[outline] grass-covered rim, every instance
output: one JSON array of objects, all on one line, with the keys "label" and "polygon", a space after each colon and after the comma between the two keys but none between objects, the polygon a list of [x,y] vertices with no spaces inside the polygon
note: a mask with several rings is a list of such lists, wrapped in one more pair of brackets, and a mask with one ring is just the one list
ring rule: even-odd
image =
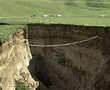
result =
[{"label": "grass-covered rim", "polygon": [[25,27],[25,25],[0,25],[0,41],[3,41],[8,40],[9,36],[12,34]]},{"label": "grass-covered rim", "polygon": [[14,33],[18,31],[18,30],[25,29],[29,27],[38,26],[42,26],[40,27],[44,26],[48,26],[47,27],[54,25],[52,26],[59,26],[63,27],[67,26],[74,27],[85,28],[83,27],[88,28],[89,31],[89,28],[97,28],[97,31],[99,29],[100,31],[100,28],[105,29],[103,28],[107,29],[105,28],[110,28],[110,26],[89,26],[79,25],[65,24],[51,24],[37,23],[30,23],[28,24],[21,24],[23,25],[19,24],[15,25],[17,24],[11,24],[7,25],[9,24],[4,25],[0,25],[0,41],[3,41],[8,40],[9,36]]}]

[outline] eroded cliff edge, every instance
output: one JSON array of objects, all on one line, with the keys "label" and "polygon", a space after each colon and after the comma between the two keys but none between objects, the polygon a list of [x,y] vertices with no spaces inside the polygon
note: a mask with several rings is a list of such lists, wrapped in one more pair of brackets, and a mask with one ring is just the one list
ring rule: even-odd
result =
[{"label": "eroded cliff edge", "polygon": [[8,41],[5,41],[5,42],[1,44],[0,49],[0,88],[3,90],[15,90],[16,88],[15,81],[18,81],[19,80],[25,83],[30,89],[31,90],[35,90],[38,86],[39,83],[32,78],[30,72],[28,70],[29,63],[32,58],[28,43],[28,41],[24,38],[25,34],[24,36],[24,30],[19,30],[19,32],[17,32],[10,36]]},{"label": "eroded cliff edge", "polygon": [[[38,25],[31,25],[27,28],[29,28],[28,34],[29,32],[29,40],[30,46],[32,43],[32,47],[30,47],[32,52],[33,58],[30,63],[30,71],[33,75],[34,78],[38,77],[40,84],[38,90],[109,90],[110,88],[110,27],[88,27],[80,26],[60,25],[40,25],[36,24]],[[78,43],[75,45],[71,45],[73,44],[68,45],[68,43],[72,43],[80,41],[84,41],[82,40],[86,40],[86,41],[82,43]],[[97,36],[97,38],[91,40],[89,39],[88,41],[88,38],[92,38]],[[48,45],[53,45],[49,47],[45,47]],[[62,45],[65,44],[67,45]]]}]

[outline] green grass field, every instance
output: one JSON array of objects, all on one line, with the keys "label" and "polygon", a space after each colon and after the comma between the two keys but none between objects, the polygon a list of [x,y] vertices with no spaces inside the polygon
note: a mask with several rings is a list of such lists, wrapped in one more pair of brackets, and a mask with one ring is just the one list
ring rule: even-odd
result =
[{"label": "green grass field", "polygon": [[[110,0],[0,0],[0,23],[7,23],[12,24],[12,25],[11,27],[15,28],[16,31],[16,25],[13,26],[14,23],[15,24],[19,24],[36,23],[53,24],[70,24],[77,25],[94,26],[110,26]],[[12,31],[10,27],[11,26],[0,26],[0,39],[5,39],[8,37],[9,33],[13,32],[14,28]],[[47,15],[47,17],[42,16],[44,15]],[[57,15],[62,15],[58,17]]]},{"label": "green grass field", "polygon": [[[64,24],[72,24],[79,25],[96,26],[110,26],[110,0],[0,0],[0,22],[5,22],[13,24],[30,23],[52,23],[59,24],[57,23]],[[55,16],[59,14],[61,14],[61,17],[57,17]],[[44,14],[46,14],[49,16],[47,17],[43,17]],[[35,17],[31,17],[32,15],[36,15]]]}]

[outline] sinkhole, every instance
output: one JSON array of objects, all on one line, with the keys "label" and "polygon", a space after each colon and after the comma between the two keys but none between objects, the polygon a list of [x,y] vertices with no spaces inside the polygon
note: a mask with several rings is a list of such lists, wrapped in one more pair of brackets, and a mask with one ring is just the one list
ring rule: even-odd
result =
[{"label": "sinkhole", "polygon": [[50,25],[36,24],[34,25],[28,25],[28,38],[30,46],[31,51],[33,58],[30,62],[29,69],[32,75],[32,76],[35,80],[39,80],[40,84],[39,88],[35,89],[38,90],[106,90],[110,89],[110,38],[110,28],[100,27],[86,27],[82,26],[62,25]]}]

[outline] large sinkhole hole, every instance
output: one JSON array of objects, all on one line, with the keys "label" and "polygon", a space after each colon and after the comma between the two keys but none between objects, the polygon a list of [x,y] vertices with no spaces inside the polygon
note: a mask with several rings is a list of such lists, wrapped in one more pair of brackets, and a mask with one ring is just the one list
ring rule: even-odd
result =
[{"label": "large sinkhole hole", "polygon": [[[108,49],[110,44],[108,43],[110,40],[108,37],[110,33],[110,31],[106,33],[103,29],[100,33],[96,30],[98,29],[92,28],[94,29],[93,31],[89,30],[86,29],[88,28],[74,28],[66,26],[57,26],[53,25],[53,26],[40,25],[37,25],[33,26],[29,26],[28,31],[28,37],[30,45],[36,45],[38,46],[30,46],[33,58],[30,62],[29,69],[32,75],[32,77],[40,82],[40,86],[35,90],[106,90],[110,89],[110,76],[109,78],[110,73],[109,70],[110,66],[109,59],[110,61],[109,55],[109,51],[106,49]],[[79,43],[76,45],[72,45],[53,47],[39,47],[38,45],[56,45],[70,43],[80,41],[81,41],[85,39],[85,42]],[[95,36],[101,37],[99,38],[95,38],[91,40],[87,41],[86,40],[87,39]],[[103,35],[107,36],[104,39]]]}]

